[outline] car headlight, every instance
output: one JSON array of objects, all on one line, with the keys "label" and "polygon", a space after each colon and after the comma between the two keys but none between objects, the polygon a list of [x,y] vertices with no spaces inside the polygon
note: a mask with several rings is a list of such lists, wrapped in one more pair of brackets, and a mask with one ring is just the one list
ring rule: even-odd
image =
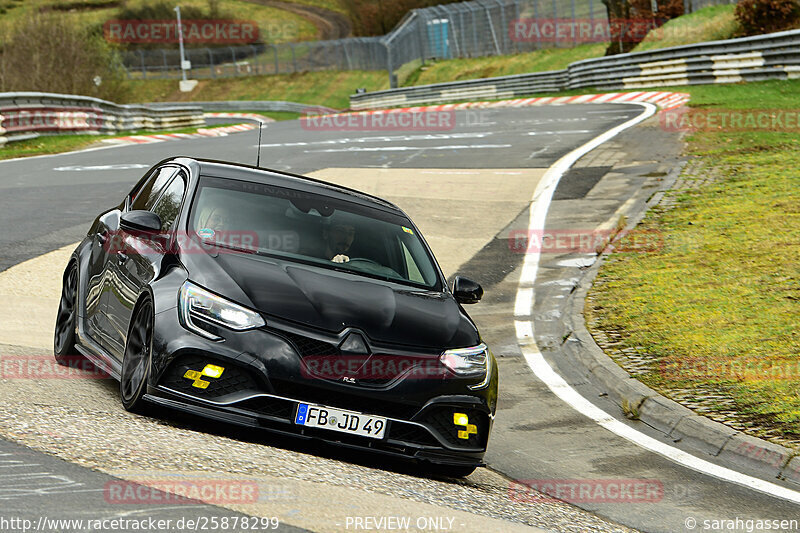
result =
[{"label": "car headlight", "polygon": [[472,375],[485,375],[487,371],[489,357],[487,346],[482,343],[476,347],[453,349],[445,351],[440,357],[441,362],[448,368],[456,374],[465,376]]},{"label": "car headlight", "polygon": [[203,328],[195,319],[199,319],[237,331],[242,331],[265,326],[265,320],[256,312],[214,294],[186,280],[181,288],[179,299],[180,316],[183,323],[187,328],[205,337],[215,340],[220,340],[221,338]]}]

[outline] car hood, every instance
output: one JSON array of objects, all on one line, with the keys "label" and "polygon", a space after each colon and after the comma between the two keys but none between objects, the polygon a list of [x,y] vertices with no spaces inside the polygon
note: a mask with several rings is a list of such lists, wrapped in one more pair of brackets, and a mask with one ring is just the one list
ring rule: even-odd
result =
[{"label": "car hood", "polygon": [[185,254],[181,259],[188,271],[191,280],[227,298],[264,313],[268,322],[270,316],[302,324],[337,334],[348,327],[359,328],[374,342],[437,349],[470,346],[481,342],[476,327],[451,294],[422,290],[333,270],[251,254],[225,252],[215,254],[201,253]]}]

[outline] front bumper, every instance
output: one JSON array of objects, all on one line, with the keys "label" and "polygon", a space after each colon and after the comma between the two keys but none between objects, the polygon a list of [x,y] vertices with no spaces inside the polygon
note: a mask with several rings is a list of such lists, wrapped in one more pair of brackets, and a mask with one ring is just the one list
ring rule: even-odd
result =
[{"label": "front bumper", "polygon": [[[336,339],[270,321],[270,327],[244,332],[218,331],[225,341],[214,342],[189,332],[180,325],[176,309],[157,315],[154,334],[153,365],[146,399],[155,404],[230,423],[263,429],[306,439],[314,439],[350,448],[368,449],[386,454],[446,465],[481,465],[493,421],[497,387],[496,363],[491,359],[492,376],[488,386],[480,390],[469,389],[476,379],[397,379],[381,384],[344,383],[310,377],[303,370],[303,350],[314,344],[334,343]],[[295,415],[300,402],[317,404],[387,418],[387,428],[383,439],[376,439],[295,424]],[[206,378],[210,384],[198,389],[185,375],[188,370],[197,371],[210,364],[226,368],[220,379]],[[478,431],[465,438],[459,436],[459,428],[453,421],[454,413],[465,413]],[[308,345],[302,345],[300,337],[308,339]]]}]

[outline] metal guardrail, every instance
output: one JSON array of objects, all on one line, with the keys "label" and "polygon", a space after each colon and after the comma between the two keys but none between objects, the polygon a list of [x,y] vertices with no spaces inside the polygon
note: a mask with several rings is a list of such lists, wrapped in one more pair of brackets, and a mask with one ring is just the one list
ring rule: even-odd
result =
[{"label": "metal guardrail", "polygon": [[[191,106],[201,107],[204,112],[231,111],[264,111],[289,112],[305,114],[310,114],[335,113],[337,110],[323,106],[317,106],[301,103],[282,101],[222,101],[196,102],[192,101]],[[185,105],[179,102],[153,102],[142,105],[155,108],[174,107]]]},{"label": "metal guardrail", "polygon": [[156,107],[141,105],[121,105],[90,97],[34,92],[0,93],[0,146],[9,141],[21,140],[39,134],[85,133],[94,134],[113,134],[118,132],[145,129],[158,130],[200,126],[204,126],[203,111],[200,107],[187,105]]},{"label": "metal guardrail", "polygon": [[591,87],[603,90],[636,89],[657,87],[795,78],[800,78],[800,29],[758,36],[709,42],[585,60],[572,63],[564,70],[435,84],[350,95],[351,108],[356,110],[407,105],[450,102],[475,98],[492,99],[520,97],[542,92],[557,92],[562,90]]}]

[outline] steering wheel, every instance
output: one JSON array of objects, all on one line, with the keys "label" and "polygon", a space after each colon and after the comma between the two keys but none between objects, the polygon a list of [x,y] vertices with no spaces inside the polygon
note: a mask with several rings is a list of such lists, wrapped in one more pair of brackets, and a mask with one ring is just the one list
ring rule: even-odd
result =
[{"label": "steering wheel", "polygon": [[356,258],[350,258],[349,263],[356,262],[356,261],[365,262],[369,263],[378,267],[385,268],[380,263],[368,258],[358,257]]}]

